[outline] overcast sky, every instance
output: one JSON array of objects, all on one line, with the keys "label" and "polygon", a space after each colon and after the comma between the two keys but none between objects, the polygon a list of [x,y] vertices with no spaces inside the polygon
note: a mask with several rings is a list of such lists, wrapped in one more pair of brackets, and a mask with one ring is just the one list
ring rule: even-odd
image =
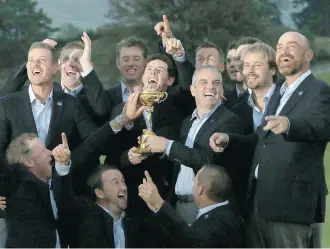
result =
[{"label": "overcast sky", "polygon": [[106,23],[107,19],[104,17],[108,10],[108,0],[44,0],[37,0],[39,7],[43,9],[47,16],[51,18],[54,27],[58,27],[63,24],[67,23],[71,23],[79,28],[83,30],[93,29]]}]

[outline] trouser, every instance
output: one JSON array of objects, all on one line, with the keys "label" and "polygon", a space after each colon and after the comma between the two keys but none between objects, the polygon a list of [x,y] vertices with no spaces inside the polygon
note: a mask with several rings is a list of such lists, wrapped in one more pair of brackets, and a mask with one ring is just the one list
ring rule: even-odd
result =
[{"label": "trouser", "polygon": [[4,248],[5,246],[6,241],[7,237],[7,227],[6,220],[4,218],[0,218],[0,248]]},{"label": "trouser", "polygon": [[246,239],[247,239],[246,243],[248,247],[257,248],[308,248],[310,243],[311,233],[311,226],[304,224],[299,224],[283,222],[271,221],[263,219],[259,214],[257,204],[254,198],[253,209],[251,214],[249,215],[247,223]]},{"label": "trouser", "polygon": [[191,225],[196,219],[198,212],[197,206],[193,203],[195,202],[177,202],[175,208],[176,211],[182,219],[186,221],[188,225]]},{"label": "trouser", "polygon": [[322,246],[322,223],[315,223],[311,225],[312,230],[312,234],[310,242],[310,248],[321,248]]}]

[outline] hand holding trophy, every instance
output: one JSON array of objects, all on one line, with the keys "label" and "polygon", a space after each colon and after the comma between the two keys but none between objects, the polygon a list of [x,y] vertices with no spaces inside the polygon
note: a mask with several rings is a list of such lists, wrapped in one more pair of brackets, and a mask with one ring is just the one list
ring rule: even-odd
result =
[{"label": "hand holding trophy", "polygon": [[167,98],[168,94],[165,92],[154,91],[148,90],[144,90],[146,91],[141,92],[139,96],[139,100],[142,105],[146,107],[147,116],[146,119],[146,123],[147,129],[143,130],[143,134],[139,140],[139,148],[134,152],[144,155],[148,155],[152,154],[150,149],[145,145],[144,141],[146,137],[151,135],[155,135],[155,134],[152,130],[152,115],[153,109],[155,104],[158,104],[162,102]]}]

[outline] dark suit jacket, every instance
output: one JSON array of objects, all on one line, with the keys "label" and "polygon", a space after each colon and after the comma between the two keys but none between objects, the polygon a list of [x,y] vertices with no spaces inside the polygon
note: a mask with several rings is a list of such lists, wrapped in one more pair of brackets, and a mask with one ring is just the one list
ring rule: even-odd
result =
[{"label": "dark suit jacket", "polygon": [[[23,247],[32,248],[38,247],[51,248],[55,246],[56,242],[56,230],[57,228],[61,240],[63,234],[70,232],[65,230],[68,220],[60,218],[62,210],[61,205],[68,201],[69,195],[67,191],[61,191],[61,189],[66,189],[71,174],[61,177],[56,174],[54,169],[52,180],[52,186],[55,200],[58,211],[58,219],[55,220],[52,209],[49,192],[49,185],[41,180],[31,173],[26,174],[21,180],[21,182],[15,193],[7,200],[7,219],[9,231],[6,243],[6,247],[23,248]],[[67,246],[61,241],[63,247]]]},{"label": "dark suit jacket", "polygon": [[[99,206],[95,203],[89,203],[82,222],[78,229],[77,247],[84,248],[115,248],[113,228],[113,218]],[[154,248],[163,247],[165,242],[163,238],[161,238],[162,234],[160,233],[161,227],[148,221],[136,218],[138,217],[133,218],[126,214],[123,220],[123,227],[125,235],[125,248]]]},{"label": "dark suit jacket", "polygon": [[179,217],[174,210],[168,203],[164,203],[160,210],[156,214],[157,220],[172,236],[173,247],[196,248],[227,248],[238,247],[241,245],[243,237],[242,228],[242,219],[232,208],[229,204],[218,207],[204,214],[195,221],[190,227]]},{"label": "dark suit jacket", "polygon": [[184,145],[193,122],[190,115],[185,119],[181,126],[180,141],[174,141],[170,150],[168,158],[169,159],[175,162],[174,175],[172,189],[172,193],[169,199],[174,206],[176,201],[175,194],[175,184],[180,171],[180,164],[193,168],[195,175],[203,165],[209,163],[216,163],[226,168],[233,181],[237,198],[241,207],[244,202],[248,175],[248,170],[242,170],[238,171],[236,164],[244,163],[248,162],[241,161],[239,157],[236,156],[236,151],[226,150],[222,153],[215,154],[209,145],[209,138],[216,132],[243,134],[248,134],[247,124],[238,116],[221,104],[202,126],[196,136],[193,147],[192,149]]},{"label": "dark suit jacket", "polygon": [[[330,122],[330,88],[325,82],[317,80],[312,74],[305,79],[293,93],[279,114],[279,116],[284,116],[289,119],[290,127],[287,135],[276,135],[271,132],[259,129],[257,138],[252,136],[250,140],[250,144],[257,143],[249,183],[249,190],[248,200],[251,201],[251,197],[255,194],[260,215],[265,219],[283,222],[287,222],[305,224],[324,221],[325,207],[325,197],[327,193],[327,189],[325,180],[323,159],[326,146],[330,138],[330,132],[329,128]],[[279,94],[279,90],[273,94],[267,109],[267,115],[275,113],[276,109],[275,101]],[[255,193],[253,190],[254,180],[255,182],[254,173],[257,166],[259,164],[258,176]],[[232,143],[237,142],[235,136],[231,137]],[[242,140],[247,147],[247,140]]]},{"label": "dark suit jacket", "polygon": [[[138,195],[138,187],[141,183],[144,177],[144,172],[146,169],[150,173],[162,194],[166,194],[171,183],[173,172],[173,163],[165,158],[161,159],[161,154],[155,154],[149,157],[137,165],[132,165],[128,159],[128,152],[133,146],[137,147],[137,139],[142,133],[143,129],[146,129],[146,124],[143,115],[134,121],[134,126],[130,131],[124,130],[110,141],[114,146],[108,150],[106,162],[110,164],[118,165],[122,170],[126,181],[129,194],[128,197],[128,208],[127,212],[130,214],[134,213],[149,213],[151,212],[142,199]],[[177,108],[171,104],[171,95],[168,99],[161,103],[154,106],[154,110],[152,116],[152,124],[153,130],[157,135],[166,137],[172,139],[179,139],[179,124],[182,118],[182,115]],[[124,103],[114,108],[112,116],[117,116],[122,110]]]}]

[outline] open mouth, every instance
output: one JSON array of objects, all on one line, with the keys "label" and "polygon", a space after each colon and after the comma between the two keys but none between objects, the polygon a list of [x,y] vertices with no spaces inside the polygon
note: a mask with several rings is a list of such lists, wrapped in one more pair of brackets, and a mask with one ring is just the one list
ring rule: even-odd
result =
[{"label": "open mouth", "polygon": [[70,77],[75,77],[77,73],[78,72],[72,71],[66,71],[66,75]]},{"label": "open mouth", "polygon": [[33,69],[35,70],[32,70],[32,74],[35,75],[40,75],[41,74],[41,70],[37,69]]},{"label": "open mouth", "polygon": [[204,97],[210,98],[214,98],[216,96],[212,93],[206,93],[205,92]]},{"label": "open mouth", "polygon": [[152,85],[157,84],[157,81],[154,79],[149,79],[148,82],[149,85]]},{"label": "open mouth", "polygon": [[126,71],[126,72],[130,73],[134,73],[138,70],[134,69],[129,69],[127,70]]},{"label": "open mouth", "polygon": [[126,193],[120,193],[116,196],[121,200],[125,200],[126,198]]}]

